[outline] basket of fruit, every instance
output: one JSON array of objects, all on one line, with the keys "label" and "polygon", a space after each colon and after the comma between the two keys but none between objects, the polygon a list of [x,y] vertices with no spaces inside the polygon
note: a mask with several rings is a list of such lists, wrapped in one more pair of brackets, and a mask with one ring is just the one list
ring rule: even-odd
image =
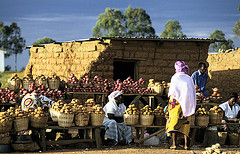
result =
[{"label": "basket of fruit", "polygon": [[11,117],[9,112],[5,111],[7,112],[0,112],[0,133],[9,133],[11,131],[12,127],[12,117]]},{"label": "basket of fruit", "polygon": [[86,108],[83,107],[83,105],[78,105],[74,107],[76,107],[76,108],[74,121],[76,126],[87,126],[89,122],[89,117],[90,117],[88,112]]},{"label": "basket of fruit", "polygon": [[22,83],[22,87],[25,89],[29,90],[30,89],[30,85],[33,84],[34,84],[34,82],[32,74],[27,74],[24,78],[23,76]]},{"label": "basket of fruit", "polygon": [[158,94],[163,95],[164,87],[161,83],[158,82],[157,81],[154,85],[153,91]]},{"label": "basket of fruit", "polygon": [[22,82],[20,78],[19,78],[17,74],[13,74],[12,76],[8,81],[8,86],[10,90],[17,91],[22,87]]},{"label": "basket of fruit", "polygon": [[71,106],[67,104],[64,104],[63,108],[61,109],[58,117],[58,125],[62,127],[71,127],[73,123],[74,117],[74,115],[71,109]]},{"label": "basket of fruit", "polygon": [[140,110],[140,125],[152,125],[154,117],[153,112],[149,106],[150,105],[147,105],[141,109]]},{"label": "basket of fruit", "polygon": [[91,125],[94,126],[101,126],[103,122],[105,114],[105,111],[104,113],[103,108],[97,105],[95,105],[94,107],[93,105],[93,110],[91,114]]},{"label": "basket of fruit", "polygon": [[229,141],[231,145],[239,145],[239,133],[228,133],[228,135]]},{"label": "basket of fruit", "polygon": [[124,120],[124,123],[127,125],[134,125],[138,124],[139,118],[139,112],[133,103],[131,106],[130,104],[128,108],[124,113],[124,118],[123,116]]},{"label": "basket of fruit", "polygon": [[35,79],[35,84],[36,86],[40,85],[44,85],[46,89],[48,86],[47,76],[46,78],[44,75],[39,75],[41,76],[37,76]]},{"label": "basket of fruit", "polygon": [[163,107],[159,106],[153,111],[154,115],[154,125],[159,126],[164,126],[166,124],[166,120],[164,110],[163,112]]},{"label": "basket of fruit", "polygon": [[60,111],[64,105],[64,102],[62,100],[58,100],[57,102],[53,104],[51,109],[50,110],[50,116],[52,120],[52,121],[57,122],[58,121],[58,117],[60,113]]},{"label": "basket of fruit", "polygon": [[80,83],[80,82],[77,78],[72,72],[70,76],[67,80],[67,85],[68,89],[70,87],[76,87],[81,84]]},{"label": "basket of fruit", "polygon": [[220,104],[222,102],[222,98],[219,92],[218,88],[213,88],[212,91],[213,89],[213,94],[209,97],[211,102]]},{"label": "basket of fruit", "polygon": [[226,140],[227,136],[227,132],[218,132],[219,142],[221,145],[225,145]]},{"label": "basket of fruit", "polygon": [[34,128],[44,128],[46,126],[48,119],[48,117],[41,107],[37,107],[39,108],[34,110],[35,109],[33,109],[30,114],[31,114],[30,119],[30,126]]},{"label": "basket of fruit", "polygon": [[61,82],[59,77],[55,74],[54,74],[48,78],[48,85],[50,89],[58,89],[60,85],[60,81]]},{"label": "basket of fruit", "polygon": [[221,122],[223,118],[223,114],[224,114],[222,109],[218,106],[215,106],[209,110],[209,123],[212,124],[221,124]]},{"label": "basket of fruit", "polygon": [[207,113],[205,108],[199,108],[196,112],[196,118],[195,116],[196,119],[195,124],[198,126],[203,127],[207,127],[209,122],[209,117],[208,113]]},{"label": "basket of fruit", "polygon": [[14,131],[17,132],[25,130],[29,130],[28,129],[29,122],[28,113],[21,110],[19,106],[19,109],[16,109],[14,115],[15,113],[15,119],[13,121]]}]

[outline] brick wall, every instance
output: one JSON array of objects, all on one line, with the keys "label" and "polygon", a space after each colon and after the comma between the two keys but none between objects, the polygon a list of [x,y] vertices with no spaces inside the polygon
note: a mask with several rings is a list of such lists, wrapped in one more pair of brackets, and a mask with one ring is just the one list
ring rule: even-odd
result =
[{"label": "brick wall", "polygon": [[240,48],[238,48],[238,50],[234,52],[226,53],[213,54],[209,54],[207,61],[208,61],[209,65],[208,71],[209,73],[210,78],[207,84],[208,89],[210,94],[211,92],[212,94],[211,88],[217,87],[219,90],[220,94],[226,99],[227,95],[231,92],[236,92],[240,94],[240,62]]},{"label": "brick wall", "polygon": [[200,41],[202,42],[194,41],[184,40],[178,41],[164,41],[138,40],[130,39],[126,41],[125,40],[111,39],[105,39],[103,40],[97,40],[78,42],[66,42],[59,44],[50,44],[43,47],[31,47],[30,50],[31,55],[25,73],[31,72],[34,77],[42,74],[46,76],[49,76],[55,73],[63,79],[65,80],[69,77],[70,73],[74,73],[79,78],[80,78],[87,74],[91,77],[95,75],[102,76],[100,77],[111,79],[113,78],[113,63],[115,58],[120,59],[131,59],[136,61],[138,68],[138,77],[147,81],[151,78],[153,78],[157,81],[170,81],[171,77],[175,73],[174,64],[176,60],[184,60],[189,65],[191,73],[195,71],[199,62],[206,62],[208,54],[209,41]]}]

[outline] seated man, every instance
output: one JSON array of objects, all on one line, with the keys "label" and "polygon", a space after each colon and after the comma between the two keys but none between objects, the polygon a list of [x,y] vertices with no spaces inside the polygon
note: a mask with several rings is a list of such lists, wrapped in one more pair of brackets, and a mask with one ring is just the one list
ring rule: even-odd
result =
[{"label": "seated man", "polygon": [[105,115],[104,119],[103,124],[105,127],[106,133],[105,131],[105,136],[108,140],[110,144],[111,145],[115,145],[117,144],[122,140],[123,143],[128,144],[132,141],[132,130],[131,126],[126,126],[123,121],[123,115],[126,109],[126,107],[123,102],[123,92],[119,91],[114,91],[108,96],[109,102],[104,106],[103,110],[105,111]]}]

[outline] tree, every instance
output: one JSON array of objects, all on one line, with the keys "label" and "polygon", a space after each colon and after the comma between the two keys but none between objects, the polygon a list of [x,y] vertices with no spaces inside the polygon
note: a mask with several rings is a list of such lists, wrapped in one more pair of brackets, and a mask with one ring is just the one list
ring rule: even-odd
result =
[{"label": "tree", "polygon": [[56,41],[51,38],[45,37],[44,38],[40,38],[31,45],[34,45],[47,44],[55,42]]},{"label": "tree", "polygon": [[162,32],[160,37],[171,38],[185,38],[188,37],[184,34],[183,34],[181,30],[182,30],[182,28],[179,22],[179,21],[176,20],[174,21],[169,20],[169,22],[168,20],[165,26],[165,30]]},{"label": "tree", "polygon": [[213,43],[210,45],[209,50],[211,52],[216,51],[220,52],[219,51],[223,50],[232,49],[234,47],[233,42],[231,39],[226,40],[225,38],[225,34],[220,30],[215,30],[214,32],[210,34],[209,38],[212,39],[220,40],[224,42],[219,42]]},{"label": "tree", "polygon": [[111,36],[130,37],[142,37],[155,36],[155,31],[151,24],[150,16],[146,13],[146,11],[141,8],[137,8],[133,9],[130,5],[125,11],[124,15],[120,10],[107,8],[104,13],[99,15],[98,18],[98,22],[97,22],[95,27],[93,27],[93,37],[102,37],[106,36],[111,37]]},{"label": "tree", "polygon": [[0,22],[0,48],[2,48],[7,51],[8,51],[6,55],[7,56],[11,56],[9,55],[14,54],[15,56],[15,71],[17,71],[17,54],[21,54],[23,52],[23,48],[25,45],[25,41],[21,35],[21,31],[17,24],[18,23],[12,22],[10,26],[4,26],[4,23],[2,22]]},{"label": "tree", "polygon": [[[235,24],[233,28],[233,32],[235,33],[235,38],[240,37],[240,18]],[[239,4],[238,10],[240,11],[240,6]]]},{"label": "tree", "polygon": [[105,13],[99,15],[98,18],[99,21],[97,22],[95,27],[93,27],[93,37],[111,36],[123,36],[124,30],[124,25],[123,27],[124,19],[124,18],[121,11],[117,9],[114,9],[106,8]]},{"label": "tree", "polygon": [[150,17],[146,12],[145,10],[141,8],[137,8],[133,9],[130,4],[130,6],[125,10],[124,18],[125,20],[125,36],[130,37],[154,37],[155,35],[155,29],[151,26],[151,22]]}]

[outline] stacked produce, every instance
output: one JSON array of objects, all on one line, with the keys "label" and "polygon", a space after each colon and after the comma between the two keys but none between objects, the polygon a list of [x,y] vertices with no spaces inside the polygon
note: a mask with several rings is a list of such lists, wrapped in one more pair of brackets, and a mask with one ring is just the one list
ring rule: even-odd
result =
[{"label": "stacked produce", "polygon": [[140,124],[143,125],[152,125],[154,117],[153,112],[149,105],[147,105],[141,109],[140,110]]},{"label": "stacked produce", "polygon": [[94,76],[93,80],[90,82],[96,87],[98,86],[103,87],[104,86],[104,82],[101,77],[97,76]]},{"label": "stacked produce", "polygon": [[4,112],[0,112],[0,133],[9,133],[11,131],[12,127],[12,121],[15,115],[14,115],[13,111],[14,111],[12,107],[11,106],[11,111],[9,108],[9,110]]},{"label": "stacked produce", "polygon": [[53,104],[51,109],[50,110],[50,114],[53,121],[56,122],[58,121],[58,118],[60,111],[63,107],[65,103],[61,100],[58,100],[57,102]]},{"label": "stacked produce", "polygon": [[215,154],[213,153],[220,154],[226,154],[226,152],[223,152],[219,143],[215,143],[217,144],[210,146],[212,147],[208,147],[207,146],[206,151],[203,152],[203,154]]},{"label": "stacked produce", "polygon": [[149,88],[153,88],[155,84],[154,83],[154,79],[149,79],[148,89]]},{"label": "stacked produce", "polygon": [[209,115],[205,108],[199,108],[196,112],[196,118],[195,116],[196,120],[195,122],[197,126],[206,127],[208,126],[209,120]]},{"label": "stacked produce", "polygon": [[74,107],[75,109],[75,116],[74,121],[77,127],[78,126],[87,126],[89,121],[89,116],[90,118],[88,110],[84,107],[82,106],[84,105],[74,105],[73,109]]},{"label": "stacked produce", "polygon": [[89,100],[88,98],[86,102],[84,102],[84,106],[87,107],[91,107],[95,106],[95,102],[93,98],[90,98]]},{"label": "stacked produce", "polygon": [[218,88],[213,88],[212,91],[213,89],[213,93],[210,97],[210,99],[214,100],[221,99],[222,99],[222,98],[219,92],[218,93]]},{"label": "stacked produce", "polygon": [[48,87],[47,79],[48,78],[43,75],[39,75],[41,76],[37,76],[35,79],[35,84],[36,86],[41,85],[45,87]]},{"label": "stacked produce", "polygon": [[164,107],[159,106],[158,105],[156,109],[154,109],[153,113],[154,115],[158,115],[165,116],[165,114],[163,108]]},{"label": "stacked produce", "polygon": [[58,117],[58,125],[62,127],[71,127],[73,123],[74,118],[74,114],[72,110],[72,107],[68,104],[64,104],[62,108],[60,109]]},{"label": "stacked produce", "polygon": [[163,106],[162,108],[159,104],[156,109],[155,108],[153,112],[154,116],[154,124],[160,126],[162,126],[166,124],[166,120],[164,111]]},{"label": "stacked produce", "polygon": [[60,85],[60,81],[61,82],[59,75],[58,77],[55,73],[53,75],[49,76],[48,81],[48,85],[50,89],[58,89]]},{"label": "stacked produce", "polygon": [[79,80],[77,78],[72,72],[70,76],[67,80],[67,86],[70,90],[71,88],[71,91],[75,92],[79,91],[81,87],[80,84],[81,84]]},{"label": "stacked produce", "polygon": [[33,109],[29,110],[30,114],[30,123],[31,127],[37,128],[41,128],[45,127],[46,123],[47,125],[48,117],[46,113],[45,113],[41,107],[36,108],[38,109],[32,110]]},{"label": "stacked produce", "polygon": [[124,114],[133,115],[139,115],[139,111],[135,106],[135,104],[131,104],[133,105],[129,105],[129,106],[124,113]]},{"label": "stacked produce", "polygon": [[30,89],[30,85],[33,84],[34,84],[34,82],[32,74],[27,74],[27,75],[23,77],[22,82],[22,87],[26,89]]},{"label": "stacked produce", "polygon": [[209,114],[210,118],[209,120],[210,124],[221,124],[221,123],[223,116],[223,111],[219,106],[215,106],[209,110]]},{"label": "stacked produce", "polygon": [[11,91],[7,86],[4,91],[4,89],[0,89],[0,103],[16,103],[17,101],[16,96],[14,91]]},{"label": "stacked produce", "polygon": [[[27,130],[28,129],[28,125],[29,121],[28,116],[29,116],[27,112],[21,110],[21,107],[17,108],[19,109],[9,108],[11,109],[7,110],[7,113],[8,111],[14,120],[13,122],[14,128],[15,131],[18,132],[23,130]],[[11,114],[12,113],[14,114]]]},{"label": "stacked produce", "polygon": [[17,91],[21,88],[22,84],[22,82],[20,78],[19,78],[17,74],[13,74],[11,78],[9,78],[8,82],[8,86],[10,90]]},{"label": "stacked produce", "polygon": [[104,119],[105,113],[103,110],[103,108],[97,105],[96,105],[92,107],[93,109],[91,115],[91,124],[94,126],[98,126],[102,125]]}]

